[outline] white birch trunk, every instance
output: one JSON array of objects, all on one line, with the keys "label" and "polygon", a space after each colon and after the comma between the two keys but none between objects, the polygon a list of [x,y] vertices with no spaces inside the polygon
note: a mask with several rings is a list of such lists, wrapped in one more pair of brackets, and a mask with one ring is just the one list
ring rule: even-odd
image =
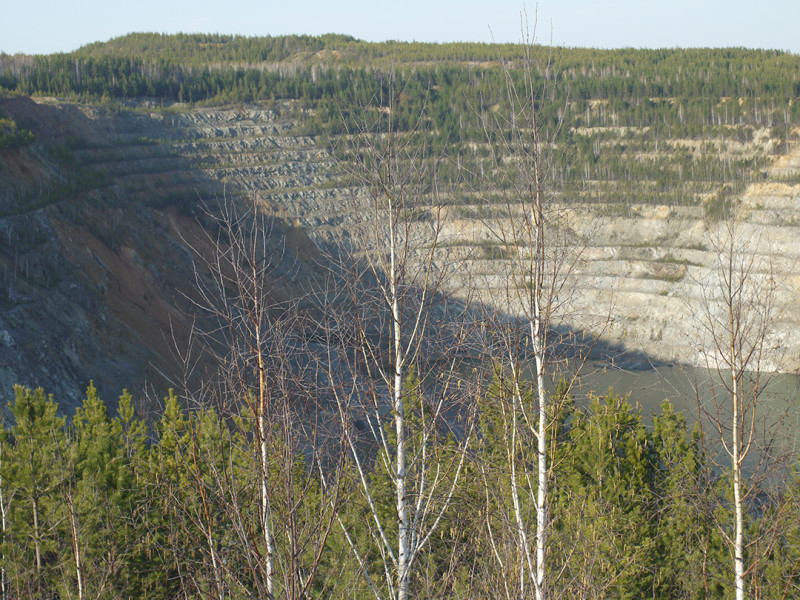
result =
[{"label": "white birch trunk", "polygon": [[547,401],[543,373],[544,364],[541,356],[537,353],[536,361],[537,365],[537,385],[539,400],[538,439],[537,492],[537,503],[536,507],[537,523],[536,548],[536,579],[535,584],[537,600],[546,600],[546,580],[545,561],[546,539],[547,530],[548,494],[546,443],[547,439]]},{"label": "white birch trunk", "polygon": [[[2,525],[2,531],[3,539],[5,539],[6,533],[6,510],[4,492],[4,482],[1,476],[0,479],[0,517]],[[6,586],[5,554],[3,550],[2,559],[2,565],[0,565],[0,590],[2,594],[2,600],[6,600],[7,597]],[[2,469],[2,452],[3,448],[2,443],[0,443],[0,472]]]},{"label": "white birch trunk", "polygon": [[546,600],[546,572],[545,568],[546,554],[548,507],[547,437],[548,413],[547,393],[545,389],[544,378],[546,343],[546,332],[552,307],[549,299],[546,306],[542,307],[542,300],[546,292],[544,284],[545,260],[545,227],[544,202],[540,168],[540,161],[536,113],[532,117],[533,131],[533,174],[535,186],[531,209],[530,224],[533,228],[534,262],[532,271],[533,275],[531,337],[535,356],[538,402],[537,447],[536,552],[536,575],[534,579],[536,600]]},{"label": "white birch trunk", "polygon": [[743,517],[743,500],[741,490],[741,464],[739,430],[739,394],[743,391],[738,388],[738,379],[733,367],[731,371],[732,379],[732,406],[733,410],[732,419],[732,466],[734,501],[735,517],[734,544],[734,567],[736,600],[745,600],[744,564]]},{"label": "white birch trunk", "polygon": [[394,365],[393,384],[393,396],[396,443],[395,485],[396,489],[396,507],[398,523],[397,592],[397,600],[404,600],[408,598],[411,571],[409,561],[411,552],[407,492],[407,467],[405,435],[405,418],[403,400],[404,353],[402,335],[402,313],[397,286],[397,272],[396,225],[390,200],[389,198],[390,231],[390,295],[393,326]]},{"label": "white birch trunk", "polygon": [[398,524],[398,575],[397,596],[398,600],[406,600],[408,596],[411,570],[409,562],[410,554],[410,537],[407,492],[407,484],[404,411],[402,393],[402,380],[403,370],[398,364],[394,376],[394,400],[396,408],[395,419],[395,426],[397,439],[396,458],[396,504]]},{"label": "white birch trunk", "polygon": [[519,583],[520,589],[520,596],[524,598],[526,585],[526,576],[535,581],[534,563],[528,538],[527,527],[522,511],[517,477],[516,456],[518,442],[517,437],[517,412],[525,410],[522,405],[523,399],[518,384],[518,371],[515,367],[513,372],[515,388],[514,392],[515,402],[514,410],[511,416],[512,423],[510,451],[507,456],[511,466],[511,482],[512,500],[514,508],[514,513],[518,531],[518,542],[521,554],[520,559]]},{"label": "white birch trunk", "polygon": [[268,452],[267,443],[263,436],[265,432],[265,424],[262,416],[259,427],[262,433],[261,448],[261,464],[262,468],[261,479],[261,500],[262,522],[263,533],[266,551],[265,562],[265,569],[266,587],[269,598],[274,598],[274,537],[272,531],[271,509],[269,499],[268,470]]},{"label": "white birch trunk", "polygon": [[78,596],[79,600],[83,600],[84,596],[84,587],[83,574],[79,535],[79,529],[75,512],[74,503],[74,499],[70,490],[67,500],[69,512],[70,526],[74,556],[77,582]]},{"label": "white birch trunk", "polygon": [[261,506],[263,534],[266,548],[265,567],[265,573],[267,593],[270,598],[274,597],[274,538],[272,532],[271,510],[269,500],[268,471],[268,452],[267,443],[263,436],[265,433],[265,423],[263,417],[259,417],[259,427],[262,437],[260,445],[261,461]]},{"label": "white birch trunk", "polygon": [[[266,589],[269,599],[274,598],[274,556],[275,552],[272,528],[271,510],[269,498],[269,470],[268,425],[266,413],[267,407],[267,394],[265,372],[265,366],[262,351],[262,342],[260,332],[260,325],[256,324],[255,333],[256,350],[258,365],[259,389],[259,401],[257,425],[260,448],[261,483],[260,487],[261,499],[261,514],[263,534],[266,552],[265,561],[265,569]],[[255,314],[259,315],[260,308],[256,300]]]}]

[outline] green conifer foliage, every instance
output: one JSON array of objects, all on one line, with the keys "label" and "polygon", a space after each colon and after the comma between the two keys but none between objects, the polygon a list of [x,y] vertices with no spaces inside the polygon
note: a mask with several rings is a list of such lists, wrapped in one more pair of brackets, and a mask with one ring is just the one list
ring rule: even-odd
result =
[{"label": "green conifer foliage", "polygon": [[15,385],[15,399],[10,409],[16,421],[11,431],[12,442],[3,464],[2,479],[7,486],[6,497],[11,497],[9,514],[10,524],[4,546],[10,590],[18,597],[43,598],[54,592],[61,581],[64,542],[70,538],[63,526],[65,515],[60,495],[60,486],[65,475],[58,469],[57,458],[59,452],[65,452],[68,444],[64,431],[65,420],[57,415],[57,404],[40,389],[33,390]]},{"label": "green conifer foliage", "polygon": [[[138,501],[134,470],[126,446],[122,420],[110,418],[106,406],[91,383],[82,407],[77,410],[73,423],[75,442],[77,448],[74,468],[76,481],[76,504],[86,589],[89,594],[98,594],[102,589],[124,595],[133,575],[128,571],[128,564],[137,548],[134,526]],[[134,422],[129,395],[124,394],[120,405],[129,420],[129,430],[142,427]],[[134,431],[131,440],[133,444],[137,435]]]},{"label": "green conifer foliage", "polygon": [[649,596],[654,575],[650,559],[654,552],[654,528],[650,518],[655,504],[652,467],[654,460],[652,442],[638,411],[634,412],[626,398],[609,391],[604,397],[592,396],[587,411],[576,411],[570,426],[570,446],[556,473],[556,499],[553,506],[555,536],[565,556],[568,574],[565,578],[577,596],[589,598],[640,598]]},{"label": "green conifer foliage", "polygon": [[781,502],[766,512],[763,520],[769,525],[779,524],[779,532],[762,575],[764,580],[761,584],[763,597],[772,600],[800,597],[800,470],[795,466],[788,484],[788,488]]},{"label": "green conifer foliage", "polygon": [[[123,393],[114,419],[92,385],[70,425],[57,414],[57,405],[41,390],[15,388],[14,427],[3,433],[0,483],[6,522],[0,559],[8,598],[241,598],[257,596],[260,558],[258,445],[247,418],[224,419],[213,409],[182,410],[178,396],[171,392],[148,447],[144,424],[135,417],[131,396]],[[711,472],[699,432],[665,401],[650,428],[628,398],[612,393],[589,397],[586,407],[566,395],[562,385],[551,396],[559,412],[553,419],[553,490],[550,572],[555,597],[672,600],[726,598],[733,592],[728,571],[729,553],[718,524],[726,523],[730,492],[725,473]],[[515,521],[511,520],[509,464],[514,463],[520,482],[534,471],[533,454],[527,443],[515,443],[512,426],[521,415],[509,410],[509,384],[498,373],[480,401],[480,416],[452,503],[420,554],[410,592],[421,598],[513,597],[519,574]],[[335,515],[340,515],[361,557],[377,577],[384,566],[372,516],[361,494],[349,494],[346,475],[332,499],[287,428],[276,422],[270,438],[270,499],[276,524],[276,598],[372,598]],[[757,597],[772,600],[794,598],[800,589],[800,476],[795,469],[784,486],[766,487],[748,512],[747,526],[763,544],[747,549],[759,568],[748,571],[748,586]],[[410,456],[408,496],[416,503],[421,496],[419,470],[435,465],[441,483],[453,479],[460,454],[444,432],[431,430],[424,384],[411,372],[402,388]],[[373,500],[390,525],[395,509],[391,469],[377,447],[368,471]],[[520,494],[527,519],[535,519],[535,483],[531,482]],[[445,483],[441,495],[426,496],[420,509],[435,513],[450,485]],[[391,423],[383,429],[388,445],[396,443]],[[396,539],[398,529],[387,526],[383,534]]]},{"label": "green conifer foliage", "polygon": [[654,572],[653,585],[659,598],[701,598],[720,591],[713,582],[720,576],[718,566],[724,563],[722,541],[711,523],[712,482],[708,464],[702,451],[700,431],[697,425],[690,430],[683,416],[675,411],[666,400],[662,405],[660,414],[654,417],[652,439],[656,455],[655,474],[657,478],[656,497],[658,507],[654,517],[657,523],[655,552],[659,557],[658,567]]}]

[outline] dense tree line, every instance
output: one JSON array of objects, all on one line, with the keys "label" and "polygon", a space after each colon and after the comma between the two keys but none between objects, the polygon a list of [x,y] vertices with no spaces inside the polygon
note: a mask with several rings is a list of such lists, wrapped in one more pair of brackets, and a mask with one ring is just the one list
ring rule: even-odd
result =
[{"label": "dense tree line", "polygon": [[[256,575],[241,546],[251,543],[236,532],[258,530],[259,498],[252,479],[257,440],[246,413],[224,415],[211,407],[186,410],[172,393],[149,427],[134,414],[132,398],[125,393],[113,418],[91,385],[82,406],[69,422],[57,415],[57,404],[41,391],[17,387],[12,426],[3,439],[0,471],[3,517],[2,560],[6,598],[54,598],[84,597],[174,598],[215,596],[219,584],[225,597],[249,597],[257,591]],[[727,550],[715,523],[729,507],[725,494],[726,474],[711,471],[698,428],[691,429],[667,402],[648,428],[629,398],[610,392],[579,404],[569,399],[561,404],[553,478],[551,563],[557,582],[553,597],[626,598],[730,598]],[[503,563],[504,554],[513,543],[513,530],[503,520],[503,504],[510,502],[509,481],[503,477],[509,416],[502,410],[508,382],[498,377],[480,398],[480,418],[452,510],[424,552],[422,569],[412,582],[412,597],[481,597],[502,595],[504,578],[514,578],[515,565]],[[758,566],[747,577],[761,598],[793,597],[800,588],[800,479],[796,476],[779,489],[765,488],[759,509],[748,516],[748,530],[770,530],[767,545],[748,548],[748,559],[758,558]],[[289,486],[273,488],[274,523],[312,529],[320,500],[334,502],[338,519],[357,525],[365,509],[344,483],[335,490],[325,488],[301,452],[288,459],[293,473]],[[350,555],[341,529],[336,525],[323,535],[324,549],[317,558],[309,546],[297,549],[296,568],[307,571],[318,560],[307,596],[371,598]],[[367,476],[377,482],[389,476],[376,461]],[[392,511],[391,494],[374,496],[382,511]],[[409,408],[418,413],[422,406],[414,403],[414,383],[407,383]],[[208,540],[215,544],[220,582],[216,581]],[[532,461],[531,449],[518,447],[522,464]],[[297,495],[302,507],[281,500],[284,494]],[[281,548],[279,570],[292,562]],[[275,594],[289,598],[288,590],[278,583]],[[277,436],[272,450],[280,454],[283,441]]]},{"label": "dense tree line", "polygon": [[[30,57],[1,55],[0,60],[0,87],[25,93],[91,98],[153,96],[188,102],[211,101],[250,101],[280,97],[307,100],[332,99],[343,89],[357,93],[356,98],[372,100],[388,70],[396,69],[401,79],[422,83],[452,104],[467,101],[474,107],[495,102],[504,79],[497,61],[522,62],[519,45],[459,44],[367,43],[342,35],[247,38],[232,36],[132,34],[106,42],[91,44],[72,53]],[[611,100],[609,113],[626,112],[625,105],[635,104],[637,126],[648,125],[679,109],[680,101],[718,102],[723,98],[757,100],[764,115],[787,107],[789,99],[800,97],[800,58],[790,54],[774,51],[723,49],[602,50],[561,48],[539,48],[552,58],[538,76],[566,84],[552,88],[561,96],[547,99],[549,104],[560,105],[566,96],[577,103],[576,113],[581,113],[589,100]],[[705,117],[694,116],[685,106],[679,120],[696,122],[711,115],[701,103],[699,112]],[[644,112],[651,112],[654,104],[658,108],[648,122]],[[408,93],[412,102],[422,102],[418,94]],[[760,111],[743,107],[737,114]]]},{"label": "dense tree line", "polygon": [[[499,145],[502,140],[486,137],[481,123],[486,114],[508,109],[503,94],[506,72],[519,83],[522,54],[517,45],[368,43],[345,36],[296,36],[251,38],[228,36],[132,34],[106,42],[91,44],[72,53],[30,57],[0,55],[0,88],[14,93],[39,94],[110,103],[142,97],[197,104],[291,100],[308,110],[298,111],[296,132],[335,142],[337,135],[358,130],[358,120],[365,110],[384,110],[392,104],[392,129],[407,132],[419,126],[419,116],[424,114],[432,152],[454,158],[440,167],[443,180],[475,186],[486,170],[487,143]],[[738,49],[603,50],[538,47],[550,56],[547,65],[535,71],[536,86],[550,85],[551,93],[538,107],[544,132],[558,146],[559,160],[552,163],[554,192],[591,202],[630,203],[634,195],[641,202],[675,205],[700,205],[724,187],[732,195],[762,177],[770,155],[790,150],[800,118],[800,58],[782,52]],[[694,141],[695,147],[672,145],[674,139]],[[5,133],[6,144],[29,142]]]}]

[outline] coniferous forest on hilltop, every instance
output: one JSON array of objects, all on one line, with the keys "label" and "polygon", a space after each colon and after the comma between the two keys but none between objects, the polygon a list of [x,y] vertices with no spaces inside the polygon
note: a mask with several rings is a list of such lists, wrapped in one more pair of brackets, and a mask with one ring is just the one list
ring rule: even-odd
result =
[{"label": "coniferous forest on hilltop", "polygon": [[[469,143],[486,141],[480,113],[490,110],[503,112],[505,103],[505,75],[498,61],[523,62],[519,45],[386,43],[365,43],[345,36],[253,38],[222,36],[135,34],[87,46],[73,53],[31,57],[0,55],[0,90],[16,94],[53,96],[125,107],[125,101],[145,97],[161,101],[209,105],[293,100],[304,113],[296,133],[324,136],[358,130],[363,108],[389,104],[393,88],[404,91],[392,108],[392,128],[402,132],[415,128],[423,111],[432,149],[470,158],[487,150]],[[620,197],[636,195],[638,201],[675,205],[697,202],[696,195],[725,185],[722,195],[738,192],[764,168],[771,152],[739,155],[725,151],[730,144],[750,142],[765,127],[771,139],[788,141],[775,151],[785,151],[800,116],[800,65],[795,55],[775,51],[728,49],[609,50],[542,48],[548,67],[533,75],[548,84],[549,97],[538,106],[545,137],[558,143],[559,158],[550,165],[552,185],[580,191],[583,198],[595,198]],[[668,138],[705,140],[702,157],[687,151],[674,151],[656,161],[652,159]],[[476,181],[477,173],[463,169],[458,178]],[[10,144],[14,134],[4,134],[2,144]]]},{"label": "coniferous forest on hilltop", "polygon": [[[130,344],[154,344],[142,331],[149,325],[178,351],[153,369],[164,377],[149,399],[122,390],[129,382],[102,382],[120,398],[103,397],[92,383],[78,404],[29,385],[16,385],[0,433],[0,600],[73,598],[360,599],[787,599],[800,597],[800,475],[796,445],[798,398],[775,410],[762,397],[775,366],[779,296],[793,285],[792,269],[750,247],[762,207],[745,201],[751,186],[764,182],[795,194],[800,179],[793,152],[800,138],[800,57],[785,52],[742,49],[599,50],[519,44],[368,43],[345,35],[262,37],[135,33],[59,55],[0,55],[0,209],[0,366],[14,354],[45,355],[44,341],[23,337],[14,320],[35,298],[68,289],[90,325],[79,335],[107,340],[109,373]],[[586,262],[639,260],[624,276],[648,284],[659,307],[687,288],[709,381],[698,385],[696,412],[683,416],[667,398],[651,416],[627,390],[581,393],[582,374],[624,353],[604,336],[616,326],[611,288],[580,304]],[[718,234],[702,244],[690,231],[666,252],[647,240],[606,233],[616,219],[660,219],[663,214]],[[137,309],[152,303],[160,314],[122,340],[105,320],[136,292]],[[87,283],[65,281],[69,261],[96,269],[100,301],[74,291]],[[281,183],[255,191],[243,183],[253,172]],[[176,254],[175,263],[144,268],[159,251]],[[278,158],[246,136],[269,139],[287,158]],[[257,115],[258,134],[242,133],[243,114]],[[789,228],[798,221],[783,208],[768,214]],[[78,365],[86,351],[66,344],[61,352]],[[125,259],[140,285],[115,276]],[[55,237],[78,241],[62,251],[47,245]],[[174,291],[173,305],[161,304],[163,286]],[[714,260],[703,280],[698,274],[707,253]],[[116,126],[102,137],[90,120]],[[143,228],[150,240],[133,250]],[[58,106],[56,118],[38,107]]]}]

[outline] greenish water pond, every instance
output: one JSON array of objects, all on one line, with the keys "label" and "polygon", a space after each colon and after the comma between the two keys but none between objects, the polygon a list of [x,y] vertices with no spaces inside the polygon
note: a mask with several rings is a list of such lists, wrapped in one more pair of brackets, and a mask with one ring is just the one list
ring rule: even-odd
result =
[{"label": "greenish water pond", "polygon": [[[631,405],[638,408],[648,424],[652,422],[652,415],[660,413],[663,400],[669,400],[675,409],[683,414],[689,424],[701,422],[708,444],[708,450],[721,456],[719,433],[713,426],[718,415],[725,428],[724,433],[728,438],[731,415],[730,401],[718,373],[699,368],[664,366],[648,370],[628,371],[591,365],[582,370],[582,375],[573,392],[578,402],[584,402],[588,394],[605,394],[611,387],[618,395],[628,395]],[[766,452],[775,458],[788,457],[790,463],[800,455],[800,375],[776,374],[762,377],[766,384],[757,401],[753,422],[755,426],[754,444],[759,450],[759,456]],[[755,454],[748,463],[757,459]]]}]

